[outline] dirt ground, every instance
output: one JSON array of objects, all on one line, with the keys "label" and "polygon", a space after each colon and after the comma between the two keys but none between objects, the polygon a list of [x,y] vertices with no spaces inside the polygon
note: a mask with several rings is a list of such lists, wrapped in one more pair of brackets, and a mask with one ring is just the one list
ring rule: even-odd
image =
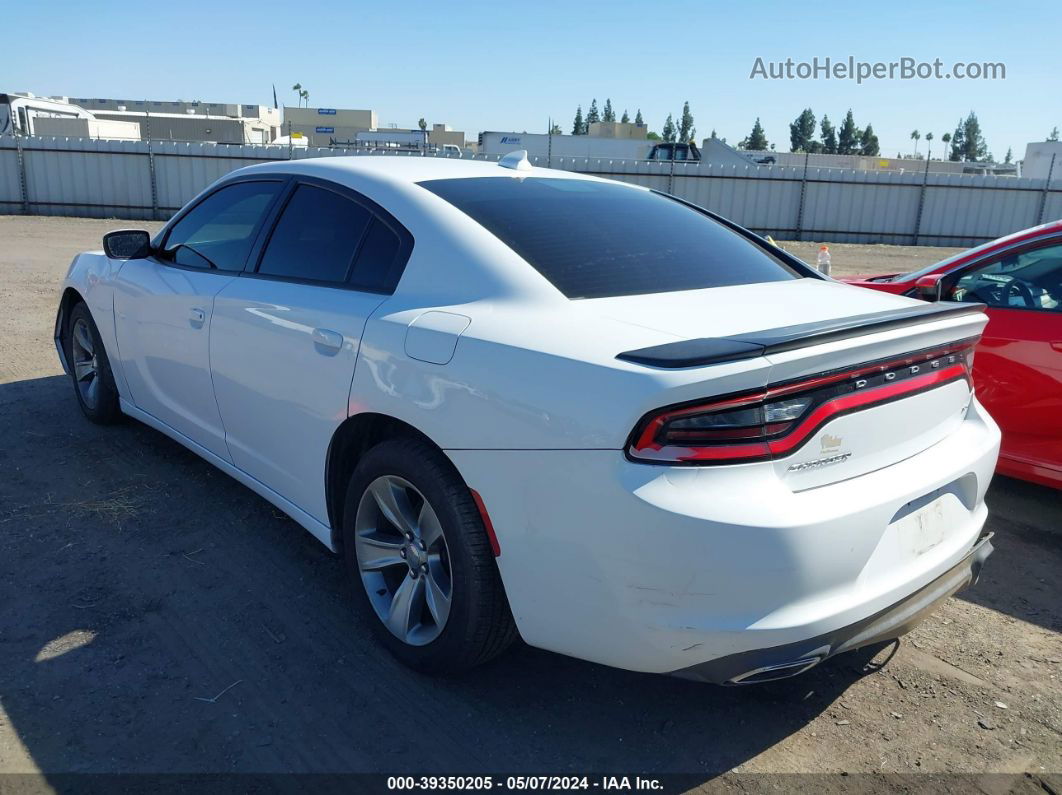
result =
[{"label": "dirt ground", "polygon": [[820,244],[827,243],[831,256],[831,275],[836,277],[910,272],[923,266],[938,262],[959,252],[962,248],[900,246],[832,243],[825,241],[806,242],[777,241],[783,248],[808,263],[815,264]]},{"label": "dirt ground", "polygon": [[[952,599],[900,643],[840,656],[793,680],[746,688],[721,688],[609,669],[521,646],[467,677],[437,681],[406,671],[376,645],[350,609],[348,586],[339,559],[263,500],[161,434],[133,421],[103,429],[82,419],[51,342],[57,288],[73,254],[98,246],[101,232],[128,223],[69,219],[0,217],[0,721],[0,772],[43,773],[57,789],[77,789],[63,773],[170,773],[373,772],[404,773],[682,773],[688,786],[773,790],[805,785],[786,773],[843,773],[853,777],[819,782],[859,781],[862,789],[973,789],[989,792],[1062,792],[1062,501],[1056,492],[999,477],[989,494],[996,550],[977,586]],[[835,272],[910,269],[945,256],[950,250],[832,245]],[[786,244],[806,259],[814,256],[813,244]]]}]

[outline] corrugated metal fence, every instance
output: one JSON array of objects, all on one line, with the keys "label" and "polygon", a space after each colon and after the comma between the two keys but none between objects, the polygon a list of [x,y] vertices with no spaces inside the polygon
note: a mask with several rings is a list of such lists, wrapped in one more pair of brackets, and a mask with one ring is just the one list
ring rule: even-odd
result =
[{"label": "corrugated metal fence", "polygon": [[[971,245],[1062,216],[1062,163],[1052,170],[1052,180],[949,174],[880,172],[771,166],[742,166],[577,158],[532,158],[534,164],[597,175],[660,189],[712,210],[758,232],[782,239],[962,246]],[[138,142],[59,138],[1,136],[0,141],[0,213],[13,213],[164,220],[212,181],[234,169],[254,163],[298,158],[365,154],[348,150],[160,141]],[[421,156],[393,152],[391,156]]]}]

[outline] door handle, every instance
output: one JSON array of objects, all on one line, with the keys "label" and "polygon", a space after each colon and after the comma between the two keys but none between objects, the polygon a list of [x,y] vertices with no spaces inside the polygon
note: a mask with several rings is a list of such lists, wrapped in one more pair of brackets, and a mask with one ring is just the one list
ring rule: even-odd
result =
[{"label": "door handle", "polygon": [[190,308],[190,321],[194,324],[202,324],[205,322],[206,314],[204,310],[199,308]]},{"label": "door handle", "polygon": [[338,351],[342,348],[344,336],[338,332],[332,330],[321,328],[314,328],[311,334],[314,345],[331,351]]}]

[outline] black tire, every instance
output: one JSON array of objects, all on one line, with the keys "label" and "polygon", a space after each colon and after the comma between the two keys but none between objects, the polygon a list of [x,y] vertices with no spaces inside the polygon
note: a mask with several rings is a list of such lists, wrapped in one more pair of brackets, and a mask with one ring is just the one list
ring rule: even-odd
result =
[{"label": "black tire", "polygon": [[[119,402],[119,397],[106,351],[98,330],[86,305],[79,301],[70,310],[64,334],[64,345],[75,395],[83,413],[92,422],[103,425],[113,424],[122,418]],[[91,342],[93,356],[86,360],[86,347],[75,339],[75,334],[80,334],[79,328],[86,332]],[[94,359],[95,365],[91,376],[83,375],[79,381],[79,364]]]},{"label": "black tire", "polygon": [[[471,492],[445,454],[423,440],[407,438],[382,442],[365,453],[353,472],[347,491],[343,516],[343,555],[354,586],[356,602],[382,644],[405,665],[427,674],[455,674],[474,668],[503,652],[518,636],[493,555],[491,544]],[[384,476],[400,478],[412,485],[431,506],[441,526],[447,552],[451,589],[450,611],[438,636],[423,645],[414,645],[399,638],[389,630],[371,601],[359,567],[355,524],[359,506],[369,486]],[[397,567],[403,577],[408,575],[405,562]]]}]

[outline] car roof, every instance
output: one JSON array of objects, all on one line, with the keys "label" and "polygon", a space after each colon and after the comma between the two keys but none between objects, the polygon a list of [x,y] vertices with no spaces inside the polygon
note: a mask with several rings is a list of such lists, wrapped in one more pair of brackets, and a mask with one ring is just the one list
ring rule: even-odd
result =
[{"label": "car roof", "polygon": [[598,181],[595,177],[570,172],[532,166],[529,170],[515,170],[501,166],[498,162],[411,154],[393,154],[389,155],[329,156],[272,162],[240,169],[240,173],[248,173],[259,170],[313,176],[340,182],[350,177],[366,177],[378,181],[407,185],[435,179],[534,176]]},{"label": "car roof", "polygon": [[945,259],[911,272],[904,274],[902,279],[896,279],[906,283],[925,275],[940,272],[946,272],[980,258],[1004,250],[1010,246],[1051,236],[1062,232],[1062,218],[1013,233],[962,251]]}]

